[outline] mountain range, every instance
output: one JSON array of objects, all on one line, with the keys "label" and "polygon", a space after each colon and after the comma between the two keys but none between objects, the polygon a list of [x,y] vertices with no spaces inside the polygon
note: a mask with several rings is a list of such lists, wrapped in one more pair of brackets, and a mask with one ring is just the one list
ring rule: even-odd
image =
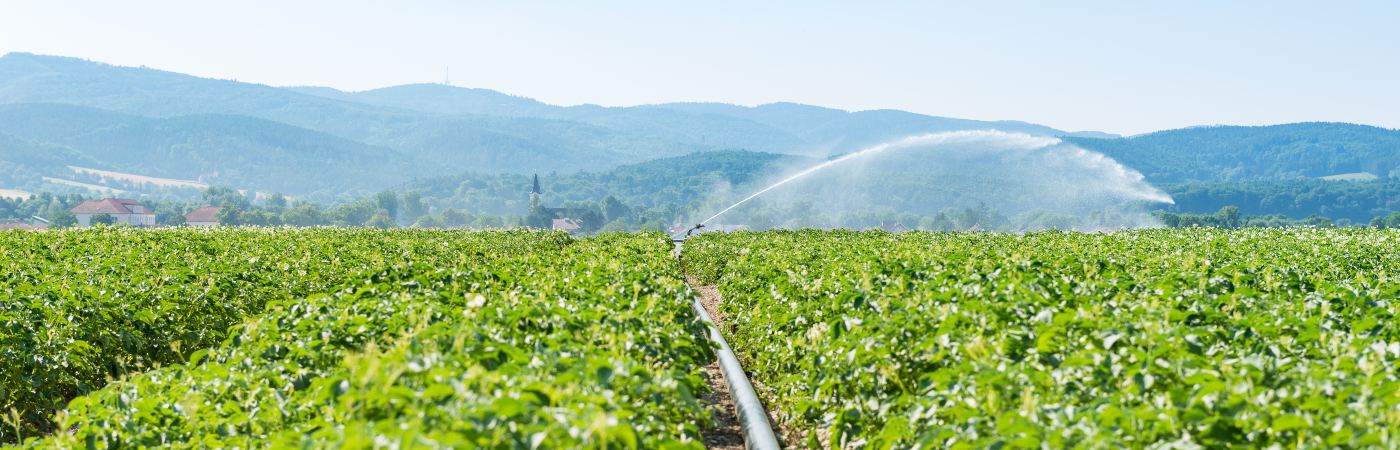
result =
[{"label": "mountain range", "polygon": [[848,111],[790,102],[751,107],[714,103],[676,103],[628,107],[558,106],[495,91],[436,84],[414,84],[352,93],[324,87],[280,87],[199,77],[141,67],[122,67],[67,57],[12,53],[0,57],[0,188],[35,191],[70,189],[51,180],[76,178],[73,167],[200,182],[335,201],[426,179],[438,184],[463,174],[600,173],[653,160],[681,161],[685,155],[721,151],[741,151],[821,159],[907,135],[954,130],[996,130],[1057,137],[1110,156],[1138,170],[1154,183],[1225,182],[1314,178],[1353,173],[1379,177],[1400,176],[1400,131],[1331,122],[1267,127],[1206,127],[1167,131],[1126,138],[1099,132],[1071,132],[1020,121],[984,121],[932,116],[896,110]]}]

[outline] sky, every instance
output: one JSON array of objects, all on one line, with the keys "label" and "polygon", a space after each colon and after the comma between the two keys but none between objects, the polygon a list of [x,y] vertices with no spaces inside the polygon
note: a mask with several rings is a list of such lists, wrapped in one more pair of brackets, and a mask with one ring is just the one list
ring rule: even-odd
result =
[{"label": "sky", "polygon": [[450,79],[453,85],[493,89],[561,105],[588,103],[617,106],[683,101],[705,101],[750,105],[789,101],[853,110],[892,108],[939,116],[989,120],[1024,120],[1068,130],[1096,130],[1127,134],[1198,125],[1341,121],[1400,128],[1400,2],[1234,1],[959,1],[566,1],[293,1],[5,0],[0,11],[0,54],[14,51],[78,57],[125,66],[145,66],[206,77],[284,86],[316,85],[355,90]]}]

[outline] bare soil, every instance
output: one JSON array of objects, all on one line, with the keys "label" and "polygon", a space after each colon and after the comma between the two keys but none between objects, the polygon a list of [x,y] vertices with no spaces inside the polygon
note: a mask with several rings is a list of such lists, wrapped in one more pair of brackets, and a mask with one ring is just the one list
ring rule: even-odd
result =
[{"label": "bare soil", "polygon": [[[721,422],[717,429],[705,431],[705,443],[708,449],[745,449],[742,429],[737,419],[738,415],[733,403],[727,383],[716,360],[704,368],[714,396],[722,394],[722,404],[713,403],[709,396],[704,397],[706,402],[714,405],[727,413],[717,417]],[[723,331],[723,324],[728,320],[718,306],[723,302],[716,286],[702,284],[693,278],[687,278],[687,283],[692,289],[701,294],[701,304],[718,328]],[[769,423],[773,425],[781,445],[785,447],[791,442],[802,442],[801,435],[794,430],[784,426],[774,418],[772,411],[767,411]],[[732,431],[723,431],[727,433],[733,433],[734,447],[711,444],[710,437],[712,433],[716,434],[716,439],[720,439],[720,431],[732,426]],[[750,378],[750,382],[758,391],[763,389],[762,381]],[[822,441],[829,442],[823,434]],[[831,448],[828,444],[826,448]]]},{"label": "bare soil", "polygon": [[[705,378],[710,388],[709,392],[702,396],[702,400],[714,413],[714,427],[703,430],[703,443],[707,449],[740,450],[746,449],[741,426],[737,418],[738,414],[732,399],[730,389],[717,360],[704,367]],[[701,304],[717,326],[723,323],[723,316],[719,315],[718,307],[719,297],[716,287],[700,285],[692,280],[687,280],[692,288],[701,294]]]}]

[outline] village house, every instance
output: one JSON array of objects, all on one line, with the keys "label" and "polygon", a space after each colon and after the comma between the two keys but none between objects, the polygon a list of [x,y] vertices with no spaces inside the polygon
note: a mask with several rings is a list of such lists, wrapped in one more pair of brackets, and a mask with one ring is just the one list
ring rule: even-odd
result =
[{"label": "village house", "polygon": [[552,230],[563,231],[571,233],[582,228],[583,222],[577,217],[581,215],[581,210],[575,208],[561,207],[548,207],[544,206],[544,197],[541,188],[538,175],[534,174],[532,189],[530,193],[530,206],[531,210],[540,209],[553,217],[550,224]]},{"label": "village house", "polygon": [[572,232],[581,228],[581,224],[576,221],[577,220],[566,218],[557,218],[552,220],[552,230],[559,231]]},{"label": "village house", "polygon": [[156,224],[154,211],[134,200],[130,199],[108,198],[108,199],[86,201],[70,209],[71,213],[76,217],[78,226],[85,227],[93,225],[92,217],[105,214],[113,219],[113,224],[123,224],[141,227],[152,227]]},{"label": "village house", "polygon": [[185,225],[190,226],[215,226],[220,225],[217,218],[220,208],[211,206],[196,209],[184,215],[185,221]]}]

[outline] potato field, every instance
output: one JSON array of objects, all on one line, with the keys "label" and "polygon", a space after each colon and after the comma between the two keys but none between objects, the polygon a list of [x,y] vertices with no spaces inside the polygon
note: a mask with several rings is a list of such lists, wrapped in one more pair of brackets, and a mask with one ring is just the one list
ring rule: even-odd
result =
[{"label": "potato field", "polygon": [[678,255],[662,233],[619,233],[579,239],[558,232],[236,228],[147,230],[101,227],[81,230],[0,233],[0,445],[33,448],[699,448],[723,411],[701,399],[710,389],[703,368],[715,361],[715,347],[692,308],[699,284],[718,286],[720,326],[788,448],[1396,448],[1400,436],[1400,231],[1363,229],[1140,230],[1111,233],[902,233],[806,230],[704,234],[685,241]]},{"label": "potato field", "polygon": [[705,282],[719,283],[729,321],[723,329],[792,445],[876,448],[1396,448],[1400,440],[1400,233],[1371,230],[1221,230],[1187,229],[1092,234],[1045,232],[1024,235],[799,231],[705,235],[685,242],[685,268]]}]

